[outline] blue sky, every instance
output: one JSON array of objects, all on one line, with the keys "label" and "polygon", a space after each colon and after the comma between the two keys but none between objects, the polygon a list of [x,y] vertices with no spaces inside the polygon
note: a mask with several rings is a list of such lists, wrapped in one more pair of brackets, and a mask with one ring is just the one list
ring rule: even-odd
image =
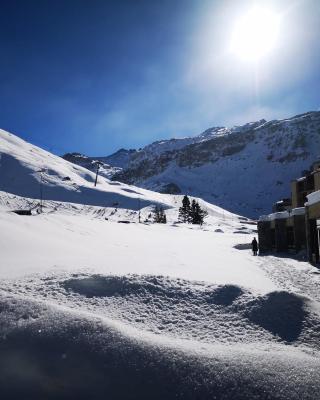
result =
[{"label": "blue sky", "polygon": [[[33,143],[59,154],[69,151],[78,151],[91,155],[107,155],[121,147],[137,148],[158,139],[194,135],[212,126],[229,126],[263,118],[270,119],[287,117],[310,110],[318,110],[320,106],[320,1],[316,0],[218,0],[117,0],[113,1],[103,0],[5,0],[1,2],[0,23],[0,47],[1,53],[0,74],[1,86],[0,109],[0,127],[12,132]],[[281,17],[277,41],[271,52],[258,62],[250,62],[228,52],[233,28],[242,15],[256,5],[270,8]]]}]

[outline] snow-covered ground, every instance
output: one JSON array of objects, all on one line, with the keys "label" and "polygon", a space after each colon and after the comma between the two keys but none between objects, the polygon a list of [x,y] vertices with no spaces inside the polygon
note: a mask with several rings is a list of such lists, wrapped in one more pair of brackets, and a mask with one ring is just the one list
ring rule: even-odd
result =
[{"label": "snow-covered ground", "polygon": [[[253,257],[248,246],[256,232],[255,223],[200,200],[209,215],[203,227],[176,223],[181,196],[163,195],[100,178],[98,188],[93,187],[93,174],[1,131],[0,201],[0,399],[291,399],[318,399],[320,390],[320,276],[317,269],[303,262],[271,256]],[[154,204],[162,204],[166,210],[168,224],[138,223],[138,207],[141,206],[141,221],[147,221]],[[46,168],[43,178],[44,210],[39,214],[39,168]],[[32,215],[16,215],[13,210],[32,209]]]},{"label": "snow-covered ground", "polygon": [[[238,249],[251,242],[253,226],[235,216],[211,216],[202,228],[174,223],[176,209],[169,210],[169,224],[137,224],[137,215],[131,210],[108,209],[65,203],[46,202],[43,215],[20,216],[10,212],[10,208],[21,207],[30,200],[2,193],[0,212],[1,235],[0,298],[0,386],[5,398],[21,398],[26,393],[34,398],[105,398],[120,399],[207,398],[230,399],[317,399],[320,387],[320,310],[319,299],[320,277],[316,269],[302,262],[272,257],[253,257],[248,249]],[[129,220],[131,224],[121,224],[118,220]]]}]

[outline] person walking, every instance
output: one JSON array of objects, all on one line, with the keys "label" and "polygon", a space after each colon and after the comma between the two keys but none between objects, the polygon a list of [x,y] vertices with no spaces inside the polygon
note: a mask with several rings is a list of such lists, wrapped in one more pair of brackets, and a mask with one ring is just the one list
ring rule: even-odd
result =
[{"label": "person walking", "polygon": [[253,254],[255,256],[257,256],[258,248],[258,244],[256,239],[255,236],[251,243]]}]

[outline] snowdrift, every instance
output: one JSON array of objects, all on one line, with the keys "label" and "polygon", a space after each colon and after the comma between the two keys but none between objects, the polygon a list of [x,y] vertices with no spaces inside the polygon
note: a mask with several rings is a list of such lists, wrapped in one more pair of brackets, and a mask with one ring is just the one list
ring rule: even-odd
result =
[{"label": "snowdrift", "polygon": [[[57,288],[49,277],[42,279],[48,293],[40,290],[46,302],[15,295],[1,293],[0,385],[3,398],[18,399],[22,398],[47,399],[137,399],[263,399],[316,399],[320,389],[319,357],[313,355],[314,351],[310,337],[310,327],[319,326],[320,318],[308,315],[305,299],[279,292],[260,298],[255,298],[239,287],[215,287],[193,282],[157,277],[74,276],[59,282],[61,290],[59,301],[71,291],[78,294],[75,302],[77,310],[72,310],[64,305],[53,305],[53,294]],[[133,327],[123,313],[121,322],[112,318],[118,307],[118,319],[121,314],[120,299],[130,308],[130,301],[140,311],[140,318],[145,318],[144,329],[150,328],[148,332]],[[311,346],[309,351],[298,348],[299,340],[291,336],[292,325],[287,325],[284,335],[282,318],[287,319],[293,318],[301,335],[308,330],[309,340],[305,341],[304,347]],[[165,335],[156,334],[152,326],[152,320],[167,326],[178,325],[180,335],[167,329]],[[105,300],[106,309],[99,304],[100,316],[86,301],[101,298]],[[212,324],[211,329],[214,337],[210,340],[201,337],[201,330],[205,329],[206,324]],[[190,326],[197,327],[191,331],[189,340],[183,339]],[[185,326],[181,326],[183,313],[179,307],[186,309]],[[286,298],[281,310],[277,310],[279,299]],[[252,331],[250,341],[250,330],[240,322],[245,318]],[[204,305],[212,309],[211,314],[203,314]],[[267,319],[272,324],[264,330],[261,326]],[[144,304],[150,311],[147,319]],[[318,334],[314,329],[313,334],[318,341]],[[247,299],[243,302],[239,301],[242,296]],[[84,302],[80,311],[79,302]],[[253,330],[257,335],[253,341]]]}]

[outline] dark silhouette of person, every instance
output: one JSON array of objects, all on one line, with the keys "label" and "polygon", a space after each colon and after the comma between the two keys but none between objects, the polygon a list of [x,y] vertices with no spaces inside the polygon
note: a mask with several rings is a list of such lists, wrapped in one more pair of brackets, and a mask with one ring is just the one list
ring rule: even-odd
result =
[{"label": "dark silhouette of person", "polygon": [[258,248],[258,244],[256,239],[255,236],[251,243],[252,247],[253,255],[256,256],[257,254]]}]

